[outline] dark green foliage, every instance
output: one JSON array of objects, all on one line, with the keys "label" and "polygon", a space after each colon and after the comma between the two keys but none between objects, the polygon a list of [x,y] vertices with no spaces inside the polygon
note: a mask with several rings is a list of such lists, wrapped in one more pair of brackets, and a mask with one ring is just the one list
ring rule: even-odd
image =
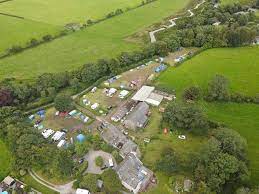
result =
[{"label": "dark green foliage", "polygon": [[117,174],[114,170],[110,169],[109,169],[105,171],[104,171],[101,177],[104,182],[104,189],[106,193],[112,194],[116,194],[120,193],[120,192],[122,188],[121,182]]},{"label": "dark green foliage", "polygon": [[203,112],[197,105],[190,103],[171,103],[166,109],[164,114],[163,115],[163,120],[168,123],[174,128],[175,127],[185,129],[206,129],[208,124],[207,119]]},{"label": "dark green foliage", "polygon": [[201,92],[199,87],[195,86],[191,86],[191,87],[185,89],[183,93],[183,99],[186,100],[193,100],[191,101],[198,100],[200,98]]},{"label": "dark green foliage", "polygon": [[80,183],[79,182],[79,187],[81,188],[90,190],[91,193],[95,193],[99,191],[98,187],[97,186],[97,180],[100,178],[99,175],[91,174],[86,174],[82,179]]},{"label": "dark green foliage", "polygon": [[208,86],[208,90],[206,99],[209,101],[228,101],[229,99],[229,83],[228,79],[221,75],[217,75],[209,82]]},{"label": "dark green foliage", "polygon": [[54,104],[55,102],[55,108],[59,111],[63,112],[72,110],[73,108],[73,103],[72,99],[69,95],[63,94],[59,94],[55,99]]},{"label": "dark green foliage", "polygon": [[161,154],[161,158],[160,160],[156,162],[156,170],[160,171],[166,174],[171,175],[173,173],[178,171],[180,167],[180,164],[179,157],[171,148],[167,148],[163,150]]},{"label": "dark green foliage", "polygon": [[99,157],[95,158],[95,164],[100,167],[102,167],[104,163],[103,158],[101,156],[97,156]]},{"label": "dark green foliage", "polygon": [[246,144],[243,138],[233,130],[227,129],[215,129],[212,133],[212,135],[207,144],[205,144],[195,160],[196,165],[194,165],[194,172],[196,181],[200,183],[203,182],[211,189],[209,190],[220,193],[233,193],[241,184],[246,184],[249,179],[249,172],[246,163]]},{"label": "dark green foliage", "polygon": [[246,161],[246,153],[247,145],[246,141],[242,136],[241,138],[240,134],[235,131],[231,129],[225,128],[221,128],[214,130],[212,133],[213,137],[217,139],[220,143],[221,150],[225,153],[227,153],[234,156],[238,159],[244,161]]}]

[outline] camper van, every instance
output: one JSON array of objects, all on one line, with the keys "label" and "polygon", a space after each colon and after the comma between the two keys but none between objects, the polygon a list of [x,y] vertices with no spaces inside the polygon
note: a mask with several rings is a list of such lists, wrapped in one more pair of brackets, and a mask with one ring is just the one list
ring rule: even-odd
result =
[{"label": "camper van", "polygon": [[109,161],[109,166],[111,169],[114,165],[112,158],[110,158]]}]

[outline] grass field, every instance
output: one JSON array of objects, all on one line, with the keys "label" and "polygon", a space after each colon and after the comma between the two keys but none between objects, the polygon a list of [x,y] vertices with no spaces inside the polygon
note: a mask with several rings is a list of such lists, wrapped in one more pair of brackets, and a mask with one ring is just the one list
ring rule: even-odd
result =
[{"label": "grass field", "polygon": [[233,48],[211,49],[204,52],[198,55],[187,61],[179,67],[171,67],[164,73],[158,79],[156,84],[163,86],[167,88],[176,90],[177,94],[181,94],[182,90],[187,87],[191,85],[197,85],[205,89],[207,86],[208,82],[212,79],[215,74],[221,74],[227,77],[230,81],[230,86],[232,91],[239,92],[249,95],[254,95],[259,92],[259,62],[258,64],[259,58],[258,51],[259,53],[259,47],[246,47],[242,48]]},{"label": "grass field", "polygon": [[[184,88],[193,85],[198,85],[205,88],[209,80],[217,73],[223,74],[231,80],[231,91],[238,91],[250,95],[254,95],[259,92],[259,62],[258,64],[259,55],[258,57],[259,47],[244,47],[242,48],[234,48],[212,49],[204,52],[185,62],[180,66],[176,68],[171,68],[161,75],[156,84],[166,87],[170,89],[175,89],[179,97]],[[213,103],[202,103],[208,113],[209,117],[214,120],[225,123],[228,126],[238,131],[241,135],[247,139],[248,145],[248,157],[251,164],[252,180],[254,183],[259,181],[259,164],[258,160],[259,154],[258,155],[259,143],[258,145],[259,137],[258,133],[259,123],[258,119],[259,111],[259,106],[252,104],[239,104],[229,103],[225,104]]]},{"label": "grass field", "polygon": [[217,103],[204,103],[204,106],[207,111],[210,118],[217,121],[225,123],[228,127],[237,130],[241,135],[247,139],[248,147],[248,154],[250,161],[250,168],[252,173],[251,175],[252,181],[256,184],[258,184],[259,178],[259,143],[258,145],[259,137],[259,121],[258,117],[259,113],[259,105],[245,104],[241,104],[229,103],[225,104]]},{"label": "grass field", "polygon": [[221,1],[220,1],[222,5],[232,4],[237,3],[245,4],[249,4],[253,2],[253,0],[223,0]]},{"label": "grass field", "polygon": [[110,58],[115,56],[124,51],[133,51],[141,46],[133,43],[126,42],[125,38],[139,31],[141,31],[152,24],[160,21],[166,17],[172,15],[187,6],[190,0],[176,0],[172,2],[172,0],[160,0],[128,12],[95,25],[83,30],[53,41],[49,43],[41,45],[35,48],[27,50],[19,54],[1,60],[0,63],[1,68],[0,75],[0,79],[11,76],[23,79],[32,78],[45,72],[55,72],[67,70],[71,70],[85,63],[93,61],[100,58]]},{"label": "grass field", "polygon": [[[0,33],[1,37],[0,52],[4,51],[12,46],[16,45],[23,46],[33,38],[39,39],[43,37],[44,35],[48,34],[52,34],[52,35],[57,33],[63,28],[59,26],[50,25],[48,24],[27,19],[20,19],[18,18],[1,15],[0,16],[0,26],[1,24]],[[1,3],[0,6],[1,8]]]},{"label": "grass field", "polygon": [[21,182],[22,181],[28,185],[39,191],[43,194],[58,194],[58,192],[56,192],[48,188],[34,180],[30,175],[25,175],[25,176],[21,178]]},{"label": "grass field", "polygon": [[75,0],[71,1],[57,0],[44,0],[46,1],[38,0],[14,0],[0,4],[0,12],[15,15],[36,21],[42,22],[55,25],[61,25],[63,26],[68,23],[75,22],[85,22],[89,19],[99,19],[105,17],[105,15],[119,8],[123,10],[128,7],[134,7],[140,4],[142,0],[93,0]]},{"label": "grass field", "polygon": [[[176,129],[169,129],[173,131],[172,134],[164,134],[161,128],[160,123],[162,115],[158,110],[158,108],[151,108],[151,114],[150,121],[147,126],[143,131],[135,132],[129,131],[130,135],[134,136],[137,143],[140,146],[142,155],[142,162],[148,167],[153,170],[157,161],[161,158],[161,154],[164,149],[169,147],[173,149],[180,157],[182,161],[187,161],[188,163],[190,159],[189,157],[191,153],[197,152],[206,139],[202,137],[195,136],[188,132],[184,131],[180,131]],[[158,172],[154,172],[158,180],[158,185],[153,189],[148,190],[147,194],[155,194],[159,193],[168,194],[172,193],[172,189],[168,186],[169,182],[168,183],[169,178],[168,176]],[[185,140],[180,140],[177,136],[181,134],[186,135],[187,139]],[[150,143],[146,144],[143,141],[145,137],[151,139]],[[192,175],[187,175],[185,176],[192,179]],[[181,174],[174,174],[175,177]]]},{"label": "grass field", "polygon": [[0,140],[0,183],[1,181],[6,176],[7,176],[9,172],[11,164],[10,165],[11,161],[11,155],[7,149],[4,143]]}]

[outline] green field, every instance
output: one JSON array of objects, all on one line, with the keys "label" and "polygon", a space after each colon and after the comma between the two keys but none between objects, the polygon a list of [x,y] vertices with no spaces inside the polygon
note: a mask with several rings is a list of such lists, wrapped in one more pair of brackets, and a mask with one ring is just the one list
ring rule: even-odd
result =
[{"label": "green field", "polygon": [[33,38],[40,39],[45,35],[48,34],[53,34],[51,35],[58,33],[62,28],[63,27],[48,24],[27,19],[20,19],[18,18],[1,15],[0,16],[0,23],[1,27],[0,30],[1,40],[0,49],[0,53],[4,51],[12,46],[16,45],[23,46]]},{"label": "green field", "polygon": [[187,6],[190,0],[159,0],[155,2],[144,6],[107,20],[98,24],[92,26],[86,29],[55,40],[49,43],[41,45],[35,48],[30,49],[14,56],[2,59],[0,62],[1,69],[0,74],[0,79],[12,76],[23,79],[32,78],[45,72],[55,72],[67,70],[71,70],[83,64],[97,59],[106,57],[109,58],[113,57],[124,51],[129,51],[137,49],[140,45],[132,43],[126,42],[125,38],[139,31],[143,31],[147,27],[154,23],[161,21],[165,17],[172,15]]},{"label": "green field", "polygon": [[[230,48],[212,49],[205,51],[189,60],[185,62],[180,66],[176,68],[171,68],[161,75],[155,84],[171,89],[175,89],[178,96],[180,95],[184,88],[193,85],[198,85],[205,89],[209,80],[217,73],[225,75],[231,82],[231,90],[240,92],[249,95],[254,95],[259,92],[259,54],[258,56],[259,47],[244,47],[242,48]],[[258,145],[259,137],[258,131],[259,125],[258,117],[259,113],[259,106],[252,104],[241,104],[229,103],[225,104],[215,103],[203,103],[205,109],[208,113],[210,119],[225,123],[229,127],[238,131],[241,135],[247,139],[248,145],[248,156],[250,160],[252,176],[253,182],[259,181],[259,166],[258,157],[259,143]]]},{"label": "green field", "polygon": [[1,166],[0,171],[0,183],[1,181],[6,176],[7,176],[10,170],[11,162],[11,155],[7,149],[4,143],[0,140],[0,168]]},{"label": "green field", "polygon": [[241,135],[247,139],[248,147],[248,154],[250,161],[250,167],[252,174],[251,178],[254,183],[257,184],[259,180],[259,143],[258,145],[259,137],[259,121],[258,117],[259,113],[259,105],[246,104],[226,103],[228,104],[220,103],[212,103],[206,104],[205,102],[204,106],[207,111],[210,118],[217,121],[222,122],[230,128],[237,130]]},{"label": "green field", "polygon": [[246,4],[250,4],[255,1],[251,0],[223,0],[221,1],[220,1],[222,5],[232,4],[237,3]]},{"label": "green field", "polygon": [[164,73],[160,77],[156,84],[167,88],[176,90],[177,93],[180,94],[184,88],[188,87],[191,85],[198,85],[204,89],[207,87],[208,81],[212,79],[215,74],[221,74],[227,77],[230,81],[230,86],[232,91],[239,92],[249,95],[254,95],[259,92],[259,87],[258,89],[259,81],[259,57],[258,53],[259,51],[259,47],[246,47],[242,48],[231,48],[211,49],[204,52],[198,55],[187,61],[179,67],[173,68],[175,67],[170,68]]},{"label": "green field", "polygon": [[0,12],[15,15],[36,21],[42,22],[55,25],[61,25],[63,26],[68,23],[75,22],[85,22],[89,19],[99,19],[105,17],[105,15],[119,8],[124,9],[128,7],[134,7],[140,4],[142,0],[93,0],[75,0],[71,1],[57,0],[44,0],[46,1],[38,0],[14,0],[0,4]]}]

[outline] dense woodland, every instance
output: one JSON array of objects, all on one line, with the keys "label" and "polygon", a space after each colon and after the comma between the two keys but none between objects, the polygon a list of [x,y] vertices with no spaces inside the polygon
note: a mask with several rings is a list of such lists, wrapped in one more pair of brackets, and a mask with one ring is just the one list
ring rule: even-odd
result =
[{"label": "dense woodland", "polygon": [[[194,17],[187,17],[177,21],[176,28],[167,30],[159,35],[160,41],[148,45],[141,50],[131,53],[123,53],[116,58],[110,59],[101,59],[95,63],[86,63],[80,68],[72,72],[46,73],[38,77],[32,82],[16,80],[11,78],[3,80],[0,84],[0,136],[8,146],[13,156],[12,170],[19,176],[19,172],[32,168],[42,168],[51,176],[56,175],[60,177],[76,177],[81,180],[82,186],[87,178],[91,181],[92,177],[79,177],[80,171],[72,159],[75,152],[79,155],[86,152],[89,147],[74,146],[66,150],[58,150],[46,140],[27,123],[22,110],[28,110],[54,101],[58,94],[62,92],[68,92],[72,95],[89,86],[105,76],[113,76],[158,56],[165,56],[170,52],[176,51],[181,47],[201,47],[205,49],[215,47],[233,47],[251,44],[259,33],[259,29],[256,24],[256,18],[252,12],[245,14],[236,14],[242,11],[247,11],[249,7],[237,4],[216,8],[209,2],[202,11],[198,10]],[[194,172],[196,185],[195,192],[200,193],[234,193],[237,188],[239,193],[247,193],[243,187],[249,187],[249,179],[248,162],[246,156],[247,142],[232,129],[226,129],[220,124],[209,121],[198,105],[185,103],[188,101],[195,101],[200,98],[210,101],[259,102],[258,97],[248,97],[241,94],[230,94],[228,90],[227,81],[224,77],[218,75],[208,85],[208,91],[201,92],[199,88],[191,87],[184,92],[184,102],[170,104],[163,116],[163,121],[172,125],[189,130],[198,135],[206,135],[210,138],[198,155],[193,156],[192,165],[181,163],[181,158],[175,154],[173,150],[165,150],[165,156],[158,163],[157,170],[170,174],[176,171],[187,169]],[[93,136],[91,141],[96,149],[111,149],[98,137]],[[102,179],[107,180],[107,192],[113,193],[109,189],[118,188],[116,181],[112,182],[108,180],[108,175],[104,174]],[[211,25],[216,22],[222,23],[218,26]],[[172,116],[177,114],[178,117]]]}]

